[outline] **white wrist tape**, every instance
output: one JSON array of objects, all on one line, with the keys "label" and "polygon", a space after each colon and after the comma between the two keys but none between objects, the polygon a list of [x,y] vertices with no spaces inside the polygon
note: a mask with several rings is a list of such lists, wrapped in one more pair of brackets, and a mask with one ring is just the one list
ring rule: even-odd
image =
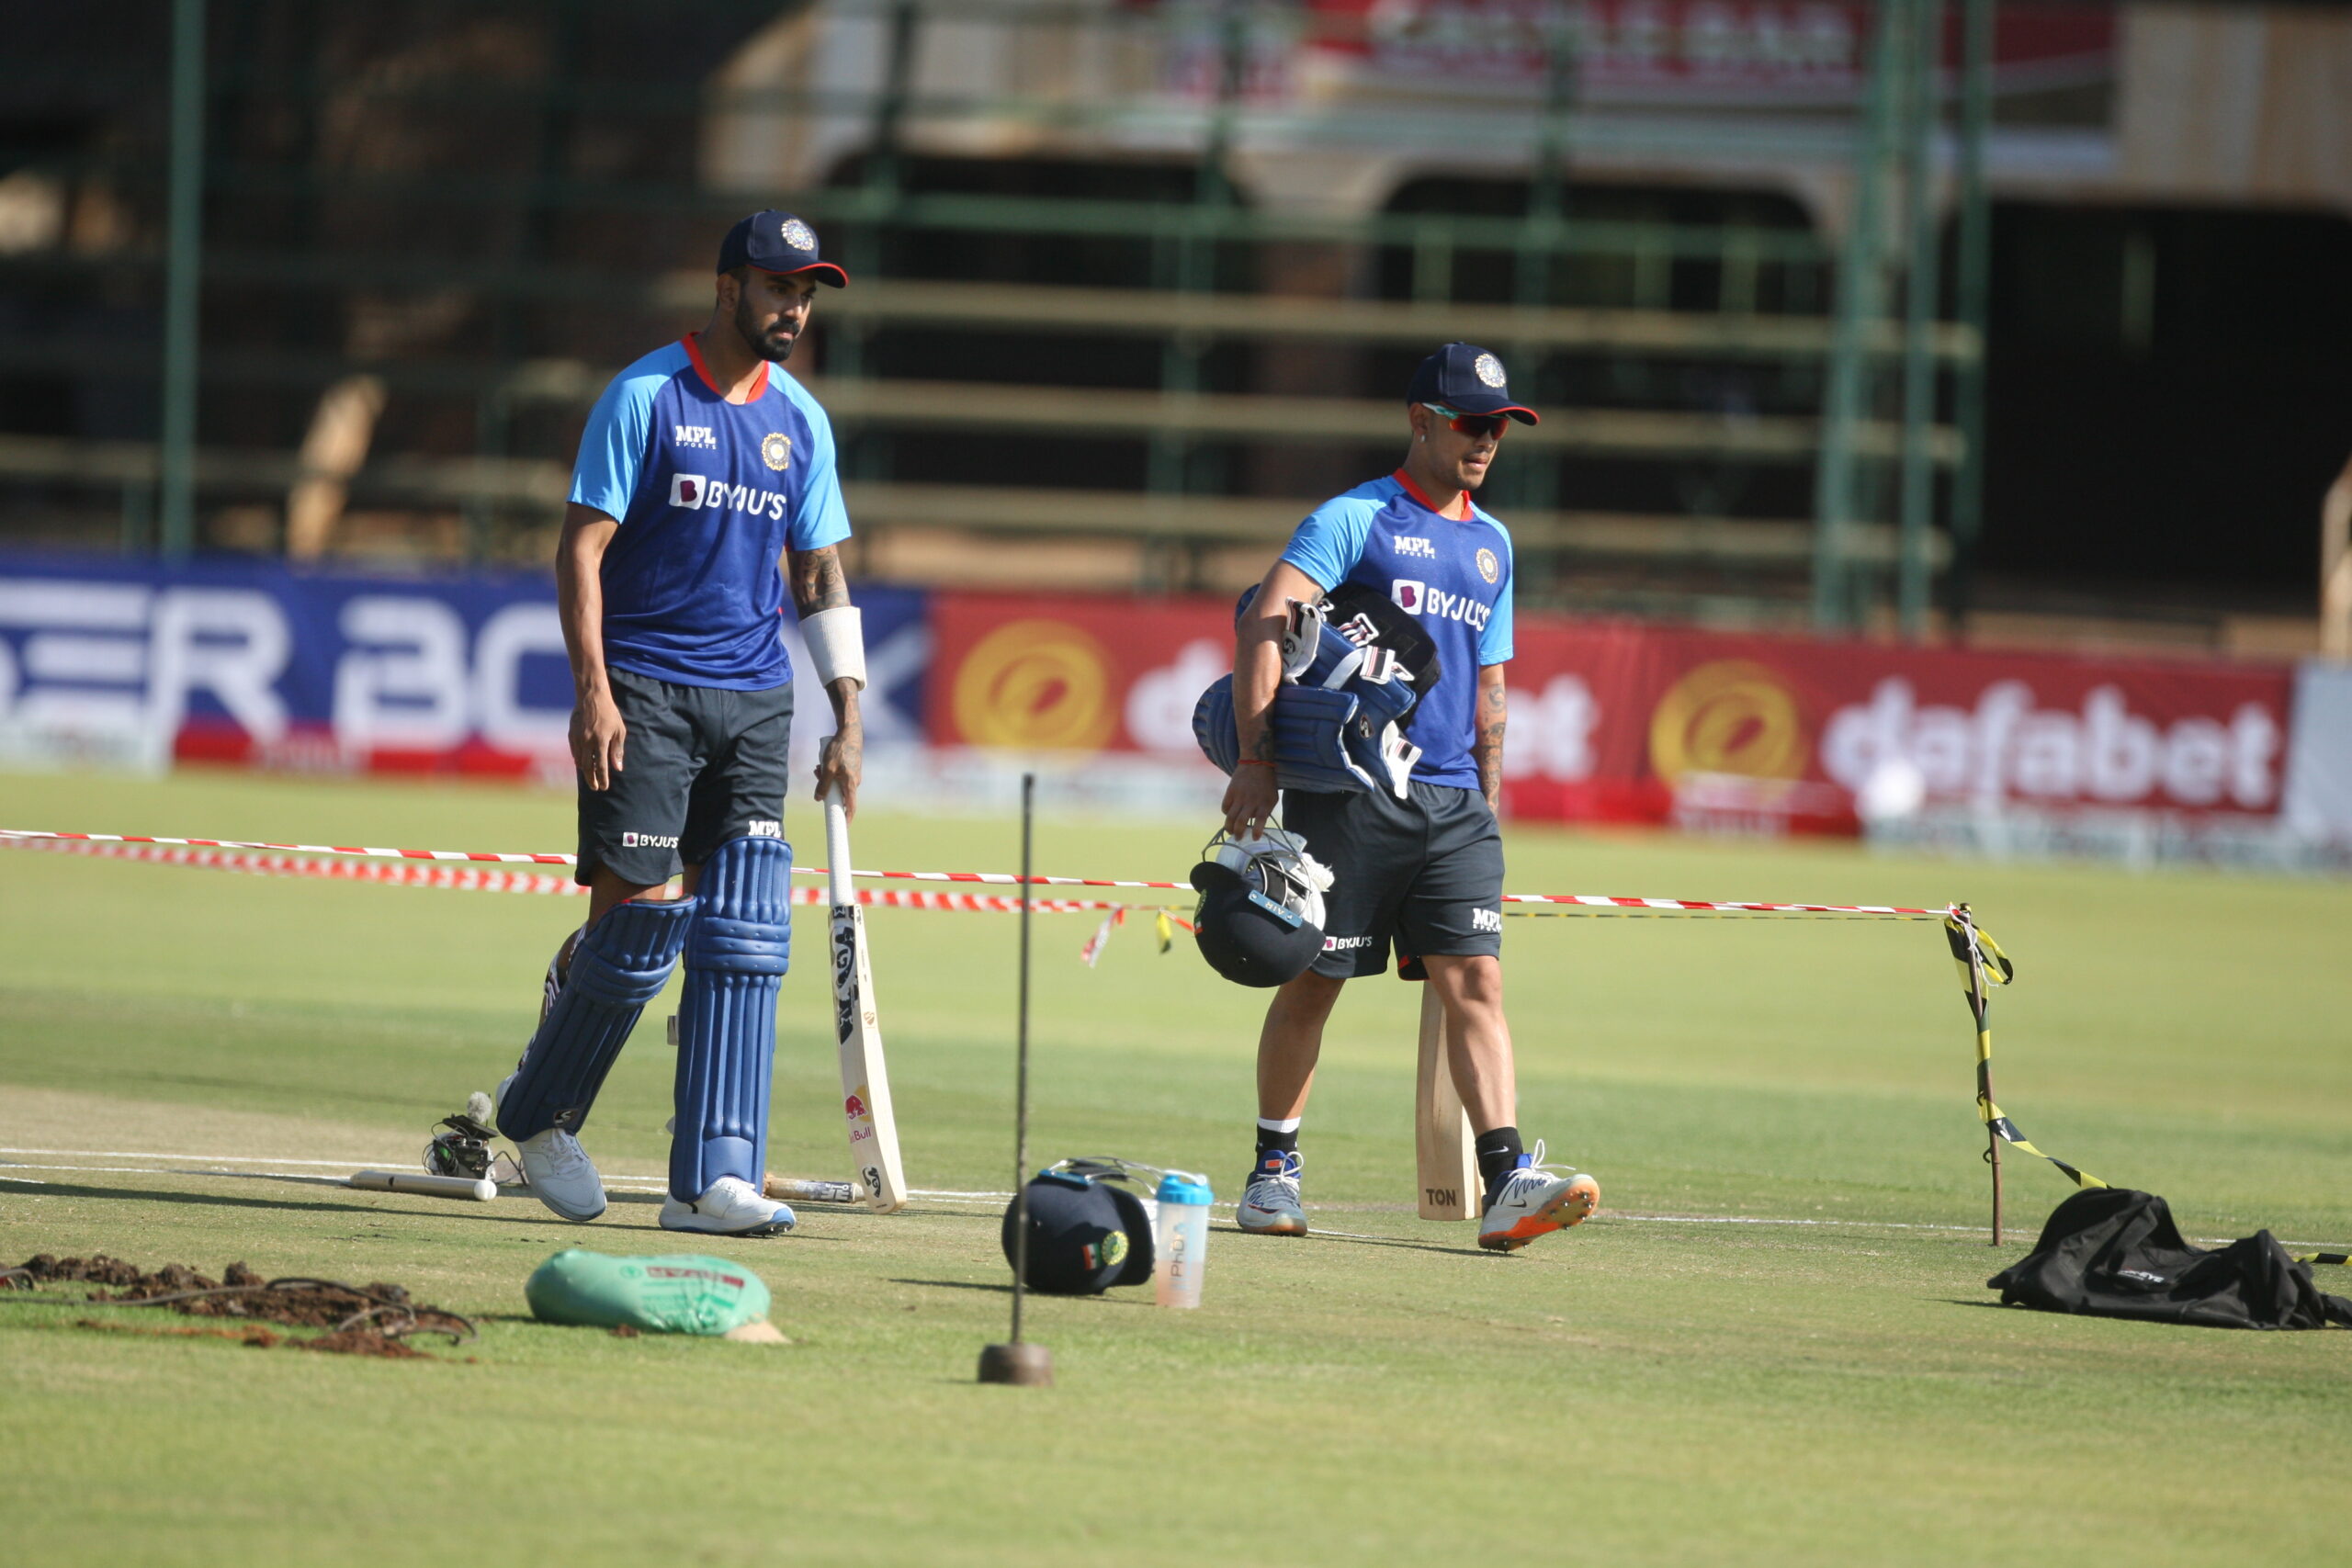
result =
[{"label": "white wrist tape", "polygon": [[799,628],[820,683],[828,688],[835,680],[845,678],[854,680],[861,690],[867,684],[862,626],[862,610],[853,605],[824,610],[799,621]]}]

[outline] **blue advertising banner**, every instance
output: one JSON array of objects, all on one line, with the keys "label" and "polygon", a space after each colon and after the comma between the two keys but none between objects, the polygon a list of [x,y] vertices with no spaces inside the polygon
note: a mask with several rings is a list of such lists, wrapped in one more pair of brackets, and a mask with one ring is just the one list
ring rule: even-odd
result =
[{"label": "blue advertising banner", "polygon": [[[401,577],[293,570],[279,562],[209,560],[170,568],[150,560],[0,553],[0,755],[162,766],[177,758],[322,771],[447,772],[569,778],[566,732],[571,693],[551,576],[538,572]],[[870,744],[919,744],[930,640],[923,593],[869,585],[853,590],[864,609],[871,682],[864,708]],[[830,713],[789,623],[779,629],[793,655],[797,686],[795,754],[813,758]]]}]

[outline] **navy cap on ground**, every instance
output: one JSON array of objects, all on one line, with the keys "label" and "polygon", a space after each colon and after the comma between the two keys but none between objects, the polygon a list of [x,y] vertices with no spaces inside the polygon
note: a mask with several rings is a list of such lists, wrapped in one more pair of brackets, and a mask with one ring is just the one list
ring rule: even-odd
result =
[{"label": "navy cap on ground", "polygon": [[1454,341],[1425,358],[1415,371],[1407,393],[1408,403],[1439,403],[1463,413],[1507,415],[1520,423],[1532,425],[1540,422],[1533,410],[1512,402],[1500,356],[1475,344]]},{"label": "navy cap on ground", "polygon": [[720,243],[717,271],[724,274],[744,265],[779,275],[808,273],[834,287],[845,287],[848,281],[845,270],[836,264],[821,260],[818,237],[812,226],[786,211],[768,209],[747,216],[732,227]]},{"label": "navy cap on ground", "polygon": [[[1138,1197],[1116,1183],[1065,1171],[1047,1170],[1034,1178],[1027,1186],[1030,1225],[1027,1283],[1031,1289],[1056,1294],[1096,1294],[1112,1286],[1142,1283],[1152,1276],[1153,1242],[1148,1215]],[[1007,1204],[1000,1238],[1008,1264],[1014,1258],[1017,1203]]]}]

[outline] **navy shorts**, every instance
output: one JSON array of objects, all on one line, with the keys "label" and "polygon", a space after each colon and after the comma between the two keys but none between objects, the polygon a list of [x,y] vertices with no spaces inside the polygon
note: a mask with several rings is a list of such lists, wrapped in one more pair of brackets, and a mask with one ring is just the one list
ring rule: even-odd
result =
[{"label": "navy shorts", "polygon": [[1326,895],[1325,947],[1311,970],[1335,979],[1375,975],[1385,970],[1392,945],[1399,959],[1499,954],[1503,857],[1499,828],[1483,795],[1476,790],[1414,782],[1405,801],[1385,792],[1284,794],[1283,827],[1305,837],[1309,853],[1335,873],[1334,886]]},{"label": "navy shorts", "polygon": [[793,691],[790,682],[764,690],[743,692],[673,683],[620,670],[611,670],[608,679],[626,729],[622,767],[602,793],[578,785],[578,883],[588,884],[598,866],[607,867],[628,883],[650,886],[665,882],[686,863],[700,864],[729,839],[750,836],[781,837],[788,775]]}]

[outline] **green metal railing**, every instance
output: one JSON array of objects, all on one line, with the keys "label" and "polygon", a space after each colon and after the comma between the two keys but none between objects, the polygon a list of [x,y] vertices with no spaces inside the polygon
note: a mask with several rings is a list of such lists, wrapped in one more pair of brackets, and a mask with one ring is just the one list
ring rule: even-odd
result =
[{"label": "green metal railing", "polygon": [[[1599,219],[1574,211],[1569,179],[1578,147],[1633,133],[1577,102],[1578,12],[1565,3],[1541,11],[1544,68],[1539,102],[1508,115],[1456,114],[1457,126],[1515,125],[1531,173],[1522,213],[1392,212],[1343,217],[1250,207],[1227,173],[1232,151],[1254,135],[1265,113],[1242,92],[1243,70],[1258,32],[1329,25],[1290,5],[1256,3],[1120,12],[992,0],[834,0],[884,20],[886,64],[877,87],[715,88],[702,82],[585,80],[565,71],[560,28],[548,73],[525,83],[414,73],[366,84],[222,60],[207,81],[207,0],[174,0],[167,249],[162,256],[124,254],[97,265],[165,267],[158,538],[168,553],[194,545],[197,427],[200,285],[265,284],[289,290],[459,286],[492,299],[662,304],[665,284],[554,255],[544,232],[551,215],[589,211],[722,221],[740,211],[745,196],[671,180],[582,177],[556,152],[563,140],[549,130],[526,174],[330,172],[204,148],[208,106],[218,93],[458,106],[491,90],[525,102],[552,128],[590,110],[610,117],[754,112],[860,118],[866,125],[859,182],[790,193],[791,206],[826,225],[853,267],[870,274],[891,235],[923,231],[1127,240],[1148,246],[1152,287],[1178,296],[1211,293],[1221,248],[1306,243],[1401,252],[1413,300],[1451,301],[1463,256],[1508,258],[1510,300],[1533,312],[1549,305],[1566,263],[1608,257],[1626,263],[1631,308],[1657,310],[1675,263],[1712,265],[1716,313],[1752,320],[1768,270],[1835,276],[1826,340],[1745,352],[1820,371],[1822,431],[1815,481],[1811,613],[1824,628],[1858,626],[1885,581],[1880,553],[1850,547],[1857,526],[1895,520],[1901,542],[1891,586],[1905,634],[1923,636],[1934,592],[1937,456],[1949,443],[1936,409],[1947,388],[1959,448],[1945,498],[1954,563],[1942,581],[1946,608],[1962,614],[1982,502],[1986,226],[1983,146],[1989,120],[1992,0],[1958,0],[1963,41],[1951,159],[1957,188],[1957,321],[1940,321],[1937,208],[1930,198],[1942,119],[1944,0],[1881,0],[1860,110],[1850,125],[1815,122],[1785,131],[1792,149],[1845,145],[1854,181],[1848,223],[1834,247],[1811,231],[1751,223],[1668,223]],[[1154,113],[1193,139],[1192,196],[1185,201],[992,196],[909,189],[905,141],[909,124],[966,118],[1080,130],[1132,120],[1133,107],[1031,96],[919,93],[912,70],[926,26],[946,15],[1212,37],[1219,59],[1214,93]],[[511,262],[441,261],[419,251],[356,256],[205,243],[205,200],[317,197],[329,184],[337,196],[532,215],[531,234]],[[417,376],[478,398],[479,455],[505,457],[517,392],[535,375],[507,343],[480,373],[416,367]],[[1172,428],[1149,440],[1149,490],[1181,496],[1198,491],[1196,438]],[[1159,389],[1171,396],[1199,391],[1209,333],[1169,330],[1159,356]],[[829,375],[867,374],[873,322],[846,312],[829,347]],[[293,358],[240,350],[213,367],[233,376],[299,379]],[[1349,110],[1324,127],[1332,136],[1394,139],[1394,127]],[[543,0],[550,16],[573,22],[605,0]],[[750,19],[790,9],[753,0],[718,0]],[[1865,434],[1900,419],[1896,448]],[[12,258],[0,274],[43,265],[40,258]]]}]

